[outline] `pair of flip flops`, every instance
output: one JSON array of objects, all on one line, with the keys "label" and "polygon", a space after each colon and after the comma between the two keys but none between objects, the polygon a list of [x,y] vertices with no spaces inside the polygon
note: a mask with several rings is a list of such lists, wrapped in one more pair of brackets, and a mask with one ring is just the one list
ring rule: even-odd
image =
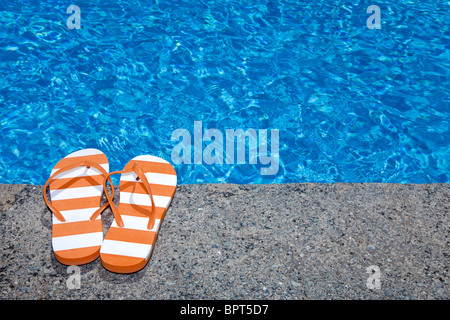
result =
[{"label": "pair of flip flops", "polygon": [[[109,163],[105,154],[98,149],[83,149],[70,154],[58,162],[53,169],[44,187],[44,199],[53,214],[52,225],[52,245],[55,257],[60,262],[67,265],[79,265],[88,263],[100,257],[103,266],[110,271],[118,273],[131,273],[142,269],[149,261],[161,223],[172,200],[176,189],[177,179],[175,170],[170,163],[156,156],[146,155],[137,156],[127,163],[123,170],[109,173]],[[110,206],[114,216],[114,220],[104,238],[100,212]],[[110,176],[116,174],[120,174],[120,203],[117,207],[113,202],[114,188]],[[106,195],[107,203],[101,207],[102,194]],[[108,193],[106,187],[108,180],[111,185],[112,195]],[[47,186],[49,190],[50,202],[47,197]]]}]

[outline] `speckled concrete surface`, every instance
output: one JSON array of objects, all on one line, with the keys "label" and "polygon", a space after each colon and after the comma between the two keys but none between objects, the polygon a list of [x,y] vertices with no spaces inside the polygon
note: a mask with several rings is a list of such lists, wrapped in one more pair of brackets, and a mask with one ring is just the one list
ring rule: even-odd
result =
[{"label": "speckled concrete surface", "polygon": [[[80,289],[69,289],[67,282],[71,275],[67,267],[56,261],[51,250],[51,214],[44,204],[41,186],[17,185],[0,185],[0,235],[1,239],[0,282],[0,299],[449,299],[449,234],[450,184],[409,185],[389,184],[317,184],[241,185],[180,185],[162,226],[151,260],[143,270],[129,275],[114,274],[104,269],[99,260],[80,267]],[[375,265],[381,270],[380,289],[370,290],[366,284],[369,275],[365,268]],[[108,208],[102,215],[105,234],[112,219],[112,215]]]}]

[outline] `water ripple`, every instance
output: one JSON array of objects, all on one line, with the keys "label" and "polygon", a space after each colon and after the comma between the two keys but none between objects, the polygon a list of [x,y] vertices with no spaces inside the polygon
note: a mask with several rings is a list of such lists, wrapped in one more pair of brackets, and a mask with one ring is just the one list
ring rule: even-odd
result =
[{"label": "water ripple", "polygon": [[368,1],[296,1],[268,0],[252,2],[242,1],[78,1],[82,18],[80,31],[66,28],[66,6],[57,1],[8,1],[3,1],[0,16],[0,183],[44,183],[52,166],[66,154],[85,147],[100,148],[107,154],[115,171],[119,169],[130,159],[139,154],[150,153],[170,160],[171,151],[176,143],[169,139],[176,128],[185,128],[193,134],[194,121],[203,121],[204,128],[231,129],[280,129],[280,168],[275,176],[260,175],[261,164],[205,165],[176,165],[180,183],[224,182],[235,183],[335,182],[385,182],[416,183],[449,182],[450,137],[449,118],[450,33],[447,21],[449,4],[441,1],[377,2],[382,11],[382,29],[369,31],[366,26]]}]

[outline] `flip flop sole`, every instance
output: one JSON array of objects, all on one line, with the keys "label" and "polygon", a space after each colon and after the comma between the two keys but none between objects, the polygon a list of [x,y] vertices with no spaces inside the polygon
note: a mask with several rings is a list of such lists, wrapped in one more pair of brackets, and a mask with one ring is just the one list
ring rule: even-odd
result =
[{"label": "flip flop sole", "polygon": [[[95,220],[89,220],[93,213],[100,208],[103,191],[103,174],[95,168],[78,167],[71,170],[63,172],[55,177],[49,184],[51,203],[62,215],[66,221],[62,222],[53,215],[52,224],[52,245],[55,257],[60,263],[68,265],[78,265],[88,263],[98,258],[103,238],[103,232],[100,214]],[[109,165],[106,155],[97,149],[83,149],[70,154],[58,162],[52,170],[51,175],[66,166],[75,165],[84,161],[96,162],[108,173]]]},{"label": "flip flop sole", "polygon": [[138,271],[147,264],[151,256],[160,227],[162,221],[173,198],[176,189],[177,179],[175,170],[170,163],[158,157],[147,155],[143,155],[133,158],[123,169],[130,170],[137,161],[139,166],[143,170],[150,185],[156,209],[155,225],[151,230],[147,229],[149,220],[148,213],[152,209],[151,199],[145,190],[141,181],[137,181],[137,175],[133,172],[120,174],[120,197],[119,208],[124,225],[120,228],[114,220],[106,235],[101,248],[100,255],[103,266],[110,271],[118,273],[130,273]]}]

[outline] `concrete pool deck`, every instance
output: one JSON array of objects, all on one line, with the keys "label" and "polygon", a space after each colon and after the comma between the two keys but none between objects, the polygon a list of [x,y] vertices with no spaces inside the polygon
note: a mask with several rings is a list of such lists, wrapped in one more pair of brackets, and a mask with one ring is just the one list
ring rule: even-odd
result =
[{"label": "concrete pool deck", "polygon": [[[336,184],[229,185],[223,184],[184,185],[178,187],[172,204],[162,224],[153,254],[147,266],[137,273],[126,275],[114,274],[103,268],[99,259],[80,267],[80,289],[69,289],[67,282],[72,275],[66,266],[56,261],[51,250],[51,215],[42,198],[42,186],[22,185],[0,185],[0,230],[1,234],[0,287],[0,299],[278,299],[285,300],[320,299],[449,299],[449,238],[450,184]],[[370,275],[366,269],[371,266],[378,266],[380,271],[380,289],[369,289],[366,284]],[[108,208],[102,215],[105,233],[113,218]]]}]

